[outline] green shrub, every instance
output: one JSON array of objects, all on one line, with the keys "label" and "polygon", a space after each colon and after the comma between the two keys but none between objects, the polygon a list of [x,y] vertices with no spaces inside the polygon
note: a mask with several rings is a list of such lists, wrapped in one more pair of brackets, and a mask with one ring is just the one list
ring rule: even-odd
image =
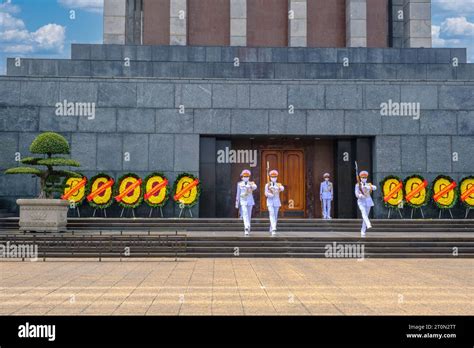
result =
[{"label": "green shrub", "polygon": [[39,198],[53,198],[55,192],[62,193],[64,184],[61,178],[70,176],[77,177],[81,177],[81,175],[72,171],[55,169],[54,167],[68,166],[79,167],[80,163],[72,159],[61,157],[52,157],[52,155],[59,154],[70,154],[70,148],[68,142],[62,135],[52,132],[45,132],[36,137],[30,146],[30,152],[34,154],[41,154],[45,156],[41,157],[27,157],[22,159],[21,162],[28,165],[44,167],[40,169],[32,167],[17,167],[6,170],[4,174],[31,174],[40,178],[41,190]]}]

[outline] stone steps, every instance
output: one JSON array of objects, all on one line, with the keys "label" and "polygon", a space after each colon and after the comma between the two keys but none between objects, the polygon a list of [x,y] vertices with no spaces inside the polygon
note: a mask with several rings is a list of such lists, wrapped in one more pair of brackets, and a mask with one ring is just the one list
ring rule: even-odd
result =
[{"label": "stone steps", "polygon": [[15,215],[14,213],[10,213],[8,209],[6,209],[2,208],[1,210],[0,208],[0,221],[3,218],[14,217]]},{"label": "stone steps", "polygon": [[[330,254],[326,253],[336,244],[351,247],[353,254],[345,254],[346,257],[360,258],[362,254],[356,254],[355,250],[363,251],[363,258],[432,258],[474,258],[474,237],[456,238],[452,237],[438,238],[368,238],[364,239],[347,237],[343,238],[308,237],[304,238],[276,237],[235,237],[230,238],[220,237],[196,237],[172,236],[174,247],[170,244],[163,244],[164,239],[157,236],[141,235],[139,239],[128,235],[119,236],[75,235],[69,234],[43,234],[24,234],[8,235],[0,234],[0,243],[31,244],[38,245],[38,258],[61,258],[65,257],[84,258],[129,258],[123,255],[124,247],[130,247],[130,257],[137,258],[162,257],[301,257],[322,258],[332,256],[339,258],[338,254]],[[455,247],[457,254],[452,254]]]},{"label": "stone steps", "polygon": [[[68,229],[72,231],[94,232],[121,231],[132,231],[136,233],[144,233],[151,231],[172,232],[176,231],[197,232],[220,232],[225,233],[242,232],[243,226],[240,219],[213,219],[209,218],[195,219],[153,219],[139,218],[134,219],[124,218],[68,218]],[[452,219],[428,220],[400,220],[372,219],[373,227],[371,232],[405,232],[409,233],[426,232],[474,232],[474,220]],[[356,232],[360,230],[360,219],[336,219],[329,221],[318,219],[280,219],[278,226],[279,232],[313,232],[317,233],[328,232]],[[252,231],[257,232],[268,232],[269,224],[268,219],[257,218],[252,220]],[[18,218],[5,218],[0,220],[0,229],[12,231],[18,229]]]},{"label": "stone steps", "polygon": [[474,220],[392,220],[372,219],[374,226],[367,238],[361,239],[358,234],[361,222],[356,219],[336,219],[329,221],[317,219],[279,219],[279,233],[274,238],[268,235],[268,219],[257,218],[253,220],[253,230],[251,236],[243,237],[241,220],[208,218],[198,219],[167,219],[73,218],[69,219],[69,231],[64,233],[24,233],[17,230],[18,218],[0,219],[0,243],[12,243],[38,245],[39,258],[126,258],[122,252],[128,247],[132,258],[175,257],[296,257],[323,258],[328,257],[327,251],[335,244],[359,250],[363,247],[363,258],[474,258]]}]

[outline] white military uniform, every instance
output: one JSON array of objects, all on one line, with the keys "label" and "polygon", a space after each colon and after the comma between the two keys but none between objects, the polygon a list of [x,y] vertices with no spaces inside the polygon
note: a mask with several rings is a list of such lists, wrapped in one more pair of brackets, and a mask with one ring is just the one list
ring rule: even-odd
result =
[{"label": "white military uniform", "polygon": [[242,180],[237,184],[236,201],[236,208],[240,208],[240,216],[243,220],[246,234],[250,232],[251,222],[252,209],[255,204],[253,196],[253,191],[257,189],[257,185],[253,182],[248,181],[246,182]]},{"label": "white military uniform", "polygon": [[367,228],[371,228],[372,226],[368,217],[371,209],[375,205],[371,197],[371,192],[376,190],[377,188],[376,186],[369,183],[365,183],[361,182],[360,186],[362,186],[362,193],[358,183],[355,186],[355,195],[358,199],[357,203],[362,215],[363,222],[362,224],[361,233],[362,237],[365,237],[365,233]]},{"label": "white military uniform", "polygon": [[331,202],[333,199],[333,184],[329,181],[326,181],[326,180],[321,183],[320,188],[320,198],[322,202],[323,214],[323,218],[326,219],[331,219]]},{"label": "white military uniform", "polygon": [[270,223],[270,231],[272,234],[276,233],[279,208],[281,207],[280,192],[284,192],[284,186],[279,183],[275,182],[270,182],[265,185],[265,190],[266,202],[269,213]]}]

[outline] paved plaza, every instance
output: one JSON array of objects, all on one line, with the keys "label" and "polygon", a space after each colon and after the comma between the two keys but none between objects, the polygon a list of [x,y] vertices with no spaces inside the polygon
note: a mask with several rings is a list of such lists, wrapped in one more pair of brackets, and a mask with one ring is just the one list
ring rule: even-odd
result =
[{"label": "paved plaza", "polygon": [[360,260],[338,259],[255,259],[234,258],[209,259],[181,259],[177,261],[170,259],[111,261],[73,260],[58,260],[42,262],[30,262],[8,261],[0,262],[0,314],[5,315],[391,315],[474,315],[474,259],[370,259]]}]

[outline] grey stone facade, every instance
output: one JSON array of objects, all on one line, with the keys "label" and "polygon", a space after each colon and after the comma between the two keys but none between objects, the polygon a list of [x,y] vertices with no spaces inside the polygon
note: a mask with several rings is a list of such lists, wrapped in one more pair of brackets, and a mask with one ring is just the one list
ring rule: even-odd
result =
[{"label": "grey stone facade", "polygon": [[143,21],[142,17],[143,9],[143,2],[140,0],[104,0],[103,42],[109,44],[142,44],[143,26]]},{"label": "grey stone facade", "polygon": [[104,0],[104,19],[103,24],[104,28],[103,35],[104,42],[110,44],[126,44],[127,7],[126,0]]},{"label": "grey stone facade", "polygon": [[[72,44],[72,60],[60,60],[22,59],[20,66],[15,66],[15,59],[7,59],[7,74],[13,76],[74,76],[153,77],[208,78],[293,79],[366,79],[372,80],[401,79],[436,80],[474,80],[474,64],[466,64],[466,50],[458,48],[417,49],[377,48],[303,48],[299,47],[275,48],[223,47],[169,46],[97,45]],[[453,58],[457,58],[459,66],[452,65]],[[349,62],[348,66],[342,65],[346,57]],[[126,57],[131,60],[128,67],[125,63]],[[237,57],[239,61],[238,68],[234,63]]]},{"label": "grey stone facade", "polygon": [[[163,171],[172,182],[183,170],[199,176],[200,156],[200,136],[209,135],[226,137],[243,136],[328,136],[337,138],[362,136],[373,138],[373,182],[378,183],[385,175],[394,174],[403,178],[416,172],[431,180],[439,174],[448,174],[456,180],[474,173],[472,157],[474,146],[474,80],[472,65],[465,63],[453,68],[450,62],[454,56],[465,62],[465,49],[415,49],[405,50],[383,49],[304,49],[294,52],[290,49],[244,49],[221,47],[149,47],[143,47],[78,45],[72,48],[73,61],[22,59],[22,66],[16,68],[9,59],[8,76],[0,76],[0,170],[17,165],[14,154],[29,155],[27,148],[32,139],[42,131],[50,130],[62,133],[72,143],[72,157],[82,163],[81,171],[89,177],[103,170],[116,178],[129,170],[144,176],[152,171]],[[77,62],[90,65],[120,62],[121,52],[126,50],[145,58],[142,62],[148,64],[181,64],[178,70],[165,68],[173,77],[154,77],[155,69],[145,70],[147,78],[137,73],[125,78],[121,69],[104,68],[100,75],[60,76],[59,70],[46,66],[62,66],[70,73]],[[7,176],[0,174],[0,204],[13,210],[15,198],[34,196],[37,192],[36,182],[29,177]],[[65,99],[69,101],[95,102],[97,106],[95,118],[55,116],[55,103]],[[343,66],[337,61],[346,54],[361,62],[367,76],[354,79],[344,73],[317,78],[312,64],[320,64],[325,73],[333,67],[337,73]],[[420,102],[421,108],[420,119],[404,116],[381,116],[380,103],[389,102]],[[273,75],[250,80],[246,74],[262,73],[263,64],[273,64],[275,73],[278,65],[291,77],[290,57],[304,74],[316,77],[279,79]],[[206,63],[217,64],[232,76],[216,79],[213,74],[194,64],[197,56]],[[387,215],[377,191],[375,213],[379,218]],[[232,56],[238,53],[249,66],[234,67]],[[166,213],[169,217],[177,214],[175,204],[168,204]],[[430,66],[437,66],[436,75],[430,75]],[[287,113],[290,105],[294,107],[294,114]],[[124,153],[130,154],[130,161],[125,161]],[[198,205],[193,209],[196,216],[199,210]],[[319,63],[310,63],[315,58]]]},{"label": "grey stone facade", "polygon": [[293,47],[307,47],[307,0],[289,0],[288,4],[289,10],[288,35],[288,46]]},{"label": "grey stone facade", "polygon": [[367,4],[366,0],[346,0],[346,47],[367,47]]},{"label": "grey stone facade", "polygon": [[404,0],[392,0],[391,17],[390,36],[391,43],[390,47],[396,48],[400,48],[404,47],[405,43],[405,29],[404,25],[405,19],[404,4]]},{"label": "grey stone facade", "polygon": [[431,36],[431,0],[404,0],[404,12],[405,16],[404,21],[404,47],[431,47],[432,43]]},{"label": "grey stone facade", "polygon": [[230,0],[230,42],[231,46],[247,46],[247,0]]}]

